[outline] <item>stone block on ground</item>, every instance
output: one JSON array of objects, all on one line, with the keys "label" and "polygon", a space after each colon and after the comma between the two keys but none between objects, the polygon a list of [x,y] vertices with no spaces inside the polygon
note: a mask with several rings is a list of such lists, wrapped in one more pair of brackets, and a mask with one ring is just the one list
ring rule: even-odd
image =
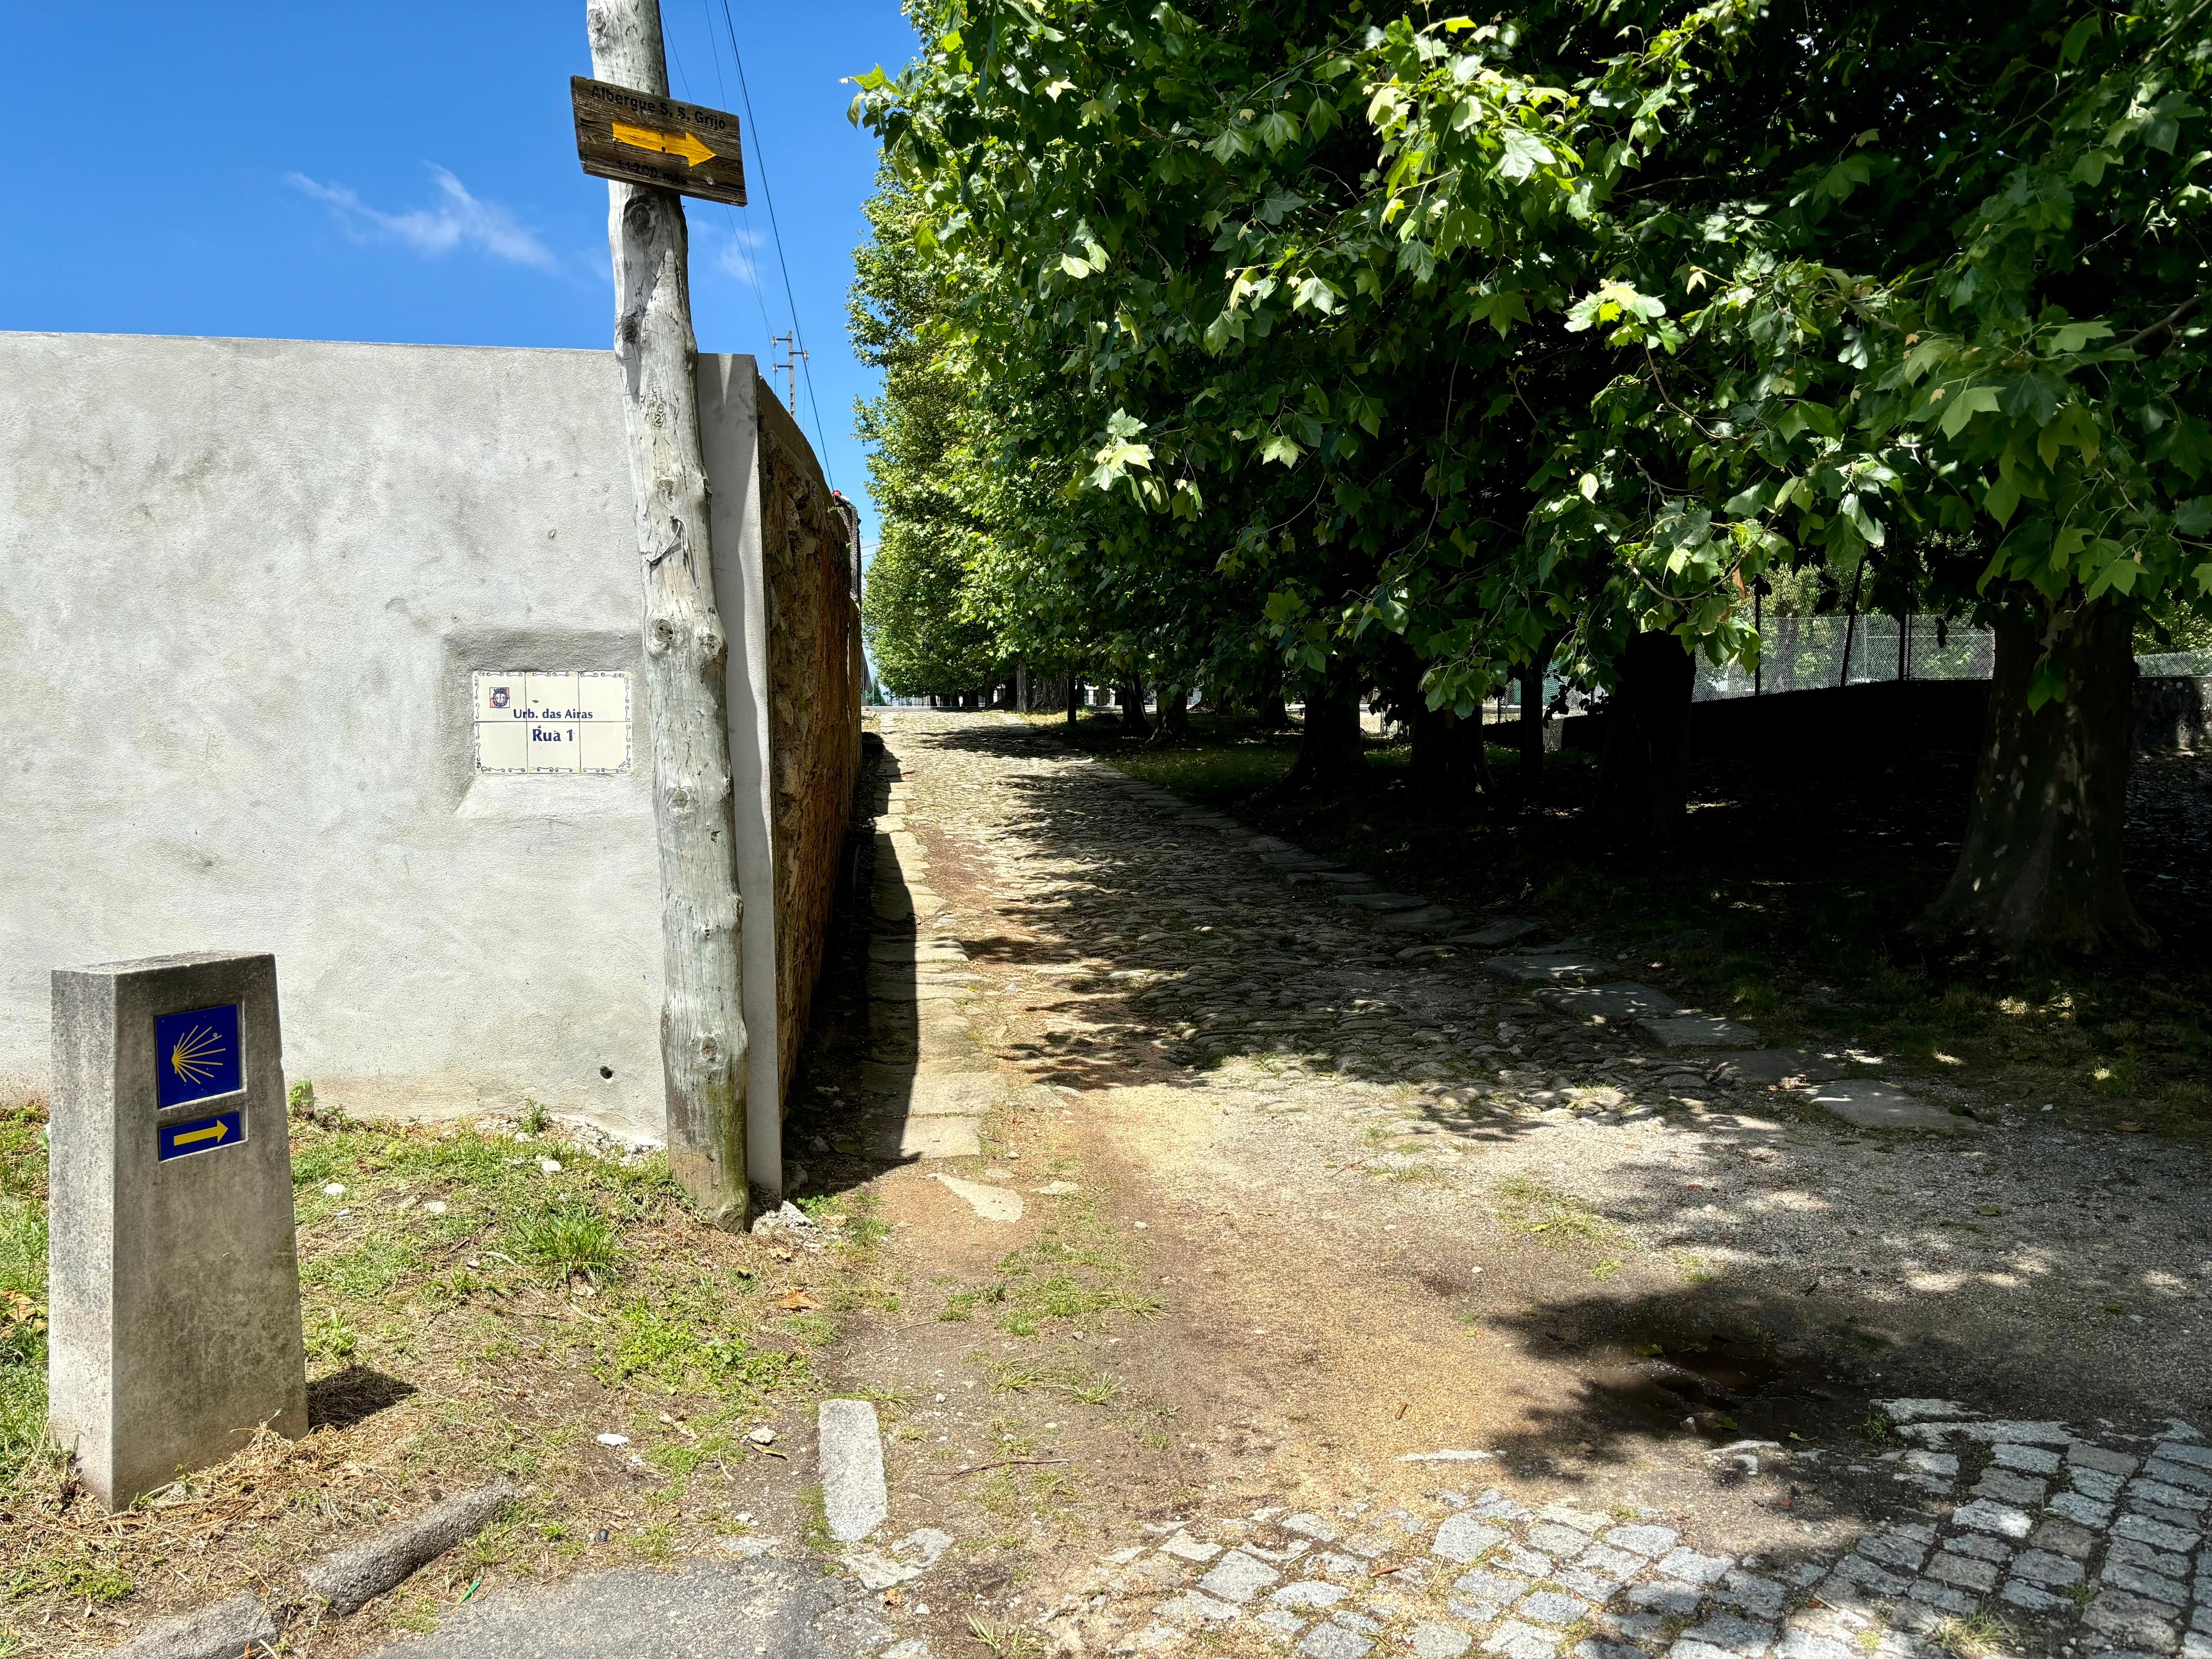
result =
[{"label": "stone block on ground", "polygon": [[415,1519],[331,1555],[307,1569],[301,1575],[307,1588],[341,1613],[351,1613],[369,1601],[389,1591],[431,1561],[475,1534],[518,1498],[518,1491],[512,1482],[503,1478],[443,1501]]},{"label": "stone block on ground", "polygon": [[1811,1093],[1812,1103],[1861,1128],[1959,1134],[1979,1133],[1984,1127],[1976,1121],[1924,1102],[1887,1084],[1864,1080],[1826,1083]]},{"label": "stone block on ground", "polygon": [[969,1206],[978,1218],[990,1222],[1008,1223],[1020,1220],[1024,1212],[1024,1201],[1020,1194],[1012,1189],[939,1173],[932,1176]]},{"label": "stone block on ground", "polygon": [[259,1423],[289,1438],[306,1434],[308,1423],[276,960],[264,953],[164,957],[53,972],[48,1411],[56,1440],[74,1449],[79,1478],[104,1506],[120,1510],[187,1471],[221,1462],[247,1445]]},{"label": "stone block on ground", "polygon": [[1805,1084],[1824,1083],[1842,1076],[1851,1062],[1841,1053],[1823,1053],[1798,1048],[1776,1048],[1715,1055],[1715,1061],[1732,1080],[1759,1084],[1782,1084],[1795,1081]]},{"label": "stone block on ground", "polygon": [[1380,914],[1400,911],[1409,911],[1427,907],[1427,902],[1415,896],[1386,891],[1372,892],[1349,892],[1337,895],[1339,902],[1358,909]]},{"label": "stone block on ground", "polygon": [[891,1109],[909,1116],[981,1115],[1000,1106],[1008,1096],[1007,1079],[997,1072],[915,1072],[885,1069],[890,1075],[869,1079],[870,1094],[878,1109]]},{"label": "stone block on ground", "polygon": [[1416,908],[1382,915],[1375,918],[1375,925],[1382,931],[1408,933],[1434,933],[1446,932],[1457,926],[1460,919],[1455,912],[1439,905],[1425,905]]},{"label": "stone block on ground", "polygon": [[875,1133],[867,1141],[870,1155],[884,1160],[929,1159],[981,1156],[979,1120],[969,1116],[911,1117]]},{"label": "stone block on ground", "polygon": [[1680,1006],[1665,992],[1633,981],[1616,981],[1597,985],[1558,984],[1547,986],[1534,993],[1535,1000],[1562,1012],[1584,1018],[1597,1016],[1611,1021],[1626,1021],[1646,1016],[1673,1015]]},{"label": "stone block on ground", "polygon": [[1620,971],[1615,964],[1577,951],[1508,954],[1489,957],[1482,965],[1486,971],[1518,982],[1534,984],[1567,984],[1607,978]]},{"label": "stone block on ground", "polygon": [[1285,871],[1334,871],[1341,867],[1334,861],[1302,850],[1294,848],[1287,851],[1264,851],[1259,854],[1261,860],[1271,867]]},{"label": "stone block on ground", "polygon": [[972,994],[974,985],[966,976],[919,972],[908,969],[873,963],[867,975],[867,991],[872,999],[892,1001],[952,1000]]},{"label": "stone block on ground", "polygon": [[109,1652],[106,1659],[236,1659],[240,1653],[257,1652],[264,1643],[273,1649],[280,1633],[270,1614],[254,1595],[246,1591],[191,1614],[150,1625],[134,1640]]},{"label": "stone block on ground", "polygon": [[878,1416],[872,1402],[852,1399],[830,1399],[821,1401],[817,1410],[818,1461],[826,1525],[833,1540],[848,1544],[865,1538],[884,1522],[889,1509]]},{"label": "stone block on ground", "polygon": [[1277,1570],[1240,1551],[1232,1551],[1198,1581],[1198,1588],[1208,1595],[1231,1603],[1243,1603],[1281,1578]]},{"label": "stone block on ground", "polygon": [[1721,1017],[1686,1012],[1674,1015],[1646,1017],[1637,1020],[1638,1028],[1666,1048],[1717,1048],[1739,1047],[1762,1040],[1756,1030]]},{"label": "stone block on ground", "polygon": [[1478,927],[1453,935],[1448,942],[1490,948],[1502,947],[1538,930],[1540,923],[1516,917],[1507,916],[1493,919]]}]

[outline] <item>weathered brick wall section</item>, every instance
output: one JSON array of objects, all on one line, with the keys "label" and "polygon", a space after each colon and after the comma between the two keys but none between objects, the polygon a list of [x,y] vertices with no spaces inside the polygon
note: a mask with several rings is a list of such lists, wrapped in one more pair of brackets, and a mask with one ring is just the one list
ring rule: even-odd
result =
[{"label": "weathered brick wall section", "polygon": [[850,522],[823,480],[811,447],[765,383],[760,386],[761,527],[767,601],[769,704],[769,726],[779,965],[779,1093],[787,1095],[804,1036],[840,880],[842,851],[860,763],[861,662]]}]

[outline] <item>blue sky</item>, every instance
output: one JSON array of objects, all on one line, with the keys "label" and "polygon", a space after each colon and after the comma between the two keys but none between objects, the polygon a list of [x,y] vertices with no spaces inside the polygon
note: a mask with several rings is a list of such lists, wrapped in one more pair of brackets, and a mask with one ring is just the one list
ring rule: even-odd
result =
[{"label": "blue sky", "polygon": [[[0,208],[16,231],[0,241],[0,329],[222,335],[534,346],[607,346],[612,323],[605,185],[577,168],[567,82],[590,70],[580,0],[312,0],[215,8],[120,0],[103,7],[9,6],[15,160],[0,176]],[[848,124],[845,76],[906,61],[915,40],[893,0],[800,3],[727,0],[757,121],[746,118],[719,0],[662,0],[676,95],[737,112],[744,128],[750,207],[690,203],[695,320],[701,349],[769,355],[768,335],[788,331],[791,316],[762,182],[771,187],[821,424],[799,383],[799,415],[839,486],[866,508],[864,456],[851,435],[853,399],[870,388],[846,341],[844,301],[876,159],[872,139]]]}]

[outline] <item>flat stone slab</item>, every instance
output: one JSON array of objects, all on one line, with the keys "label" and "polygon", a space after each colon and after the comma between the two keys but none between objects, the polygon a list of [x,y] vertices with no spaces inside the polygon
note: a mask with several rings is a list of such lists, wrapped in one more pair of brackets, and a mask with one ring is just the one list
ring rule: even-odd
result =
[{"label": "flat stone slab", "polygon": [[853,1399],[830,1399],[821,1401],[817,1410],[817,1443],[825,1521],[832,1539],[848,1544],[865,1538],[884,1522],[888,1511],[888,1498],[878,1415],[872,1401]]},{"label": "flat stone slab", "polygon": [[1503,947],[1539,929],[1540,923],[1519,918],[1508,916],[1494,919],[1477,928],[1454,936],[1447,942],[1489,948]]},{"label": "flat stone slab", "polygon": [[1487,959],[1482,965],[1486,971],[1520,982],[1562,984],[1607,978],[1620,971],[1616,964],[1579,953],[1571,951],[1499,955]]},{"label": "flat stone slab", "polygon": [[1358,893],[1345,893],[1338,895],[1338,902],[1358,909],[1377,913],[1407,911],[1428,907],[1428,902],[1415,896],[1387,891]]},{"label": "flat stone slab", "polygon": [[1636,1022],[1639,1029],[1666,1048],[1735,1047],[1760,1041],[1759,1034],[1752,1028],[1720,1017],[1693,1013],[1642,1018]]},{"label": "flat stone slab", "polygon": [[980,1218],[990,1222],[1008,1223],[1021,1220],[1026,1206],[1020,1194],[1012,1189],[939,1173],[929,1177],[940,1182],[955,1195],[967,1204]]},{"label": "flat stone slab", "polygon": [[1550,986],[1534,994],[1537,1000],[1562,1012],[1586,1018],[1595,1016],[1611,1020],[1626,1020],[1651,1016],[1671,1016],[1680,1013],[1680,1006],[1663,991],[1633,981],[1615,981],[1593,986],[1567,984]]},{"label": "flat stone slab", "polygon": [[281,1635],[270,1616],[253,1593],[244,1592],[192,1614],[153,1625],[129,1644],[110,1650],[106,1659],[230,1659],[241,1653],[258,1650],[263,1643],[273,1647]]},{"label": "flat stone slab", "polygon": [[1417,909],[1385,914],[1376,918],[1375,925],[1385,931],[1413,933],[1430,933],[1443,932],[1459,925],[1460,919],[1456,913],[1445,907],[1427,904]]},{"label": "flat stone slab", "polygon": [[963,977],[925,976],[912,971],[878,964],[871,967],[866,983],[871,998],[895,1001],[951,1000],[972,994],[972,981]]},{"label": "flat stone slab", "polygon": [[1006,1080],[997,1073],[892,1073],[881,1085],[871,1086],[879,1110],[888,1109],[913,1116],[981,1115],[1002,1104],[1008,1094]]},{"label": "flat stone slab", "polygon": [[1826,1083],[1812,1092],[1813,1103],[1841,1119],[1863,1128],[1962,1134],[1979,1133],[1984,1127],[1973,1119],[1931,1105],[1884,1083],[1863,1080]]},{"label": "flat stone slab", "polygon": [[1334,861],[1299,849],[1292,849],[1285,852],[1263,851],[1259,855],[1261,860],[1273,868],[1293,871],[1331,871],[1341,867]]},{"label": "flat stone slab", "polygon": [[502,1477],[479,1488],[449,1498],[416,1517],[332,1554],[307,1568],[301,1575],[308,1589],[343,1615],[398,1585],[425,1565],[479,1532],[520,1496],[514,1484]]},{"label": "flat stone slab", "polygon": [[884,1159],[930,1159],[981,1156],[980,1121],[975,1117],[943,1115],[911,1117],[872,1135],[867,1145],[872,1156]]},{"label": "flat stone slab", "polygon": [[1313,882],[1345,889],[1371,888],[1376,885],[1372,878],[1362,872],[1329,867],[1288,872],[1288,878],[1293,885]]},{"label": "flat stone slab", "polygon": [[1727,1076],[1741,1081],[1770,1084],[1797,1083],[1819,1085],[1842,1076],[1851,1062],[1842,1054],[1810,1051],[1800,1048],[1778,1048],[1727,1054],[1714,1058]]},{"label": "flat stone slab", "polygon": [[734,1562],[693,1559],[673,1571],[635,1568],[583,1574],[554,1586],[526,1581],[441,1611],[441,1628],[428,1636],[407,1635],[377,1652],[392,1659],[540,1659],[556,1651],[564,1659],[666,1659],[692,1655],[805,1656],[806,1659],[860,1659],[880,1652],[893,1636],[842,1581],[813,1561],[787,1561],[764,1554]]}]

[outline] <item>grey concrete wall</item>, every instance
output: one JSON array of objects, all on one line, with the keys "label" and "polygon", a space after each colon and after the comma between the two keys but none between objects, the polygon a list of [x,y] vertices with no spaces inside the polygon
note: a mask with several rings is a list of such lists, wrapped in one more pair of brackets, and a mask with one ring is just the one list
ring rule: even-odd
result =
[{"label": "grey concrete wall", "polygon": [[[657,1043],[661,945],[641,681],[629,776],[478,776],[473,767],[469,675],[473,669],[635,668],[639,582],[616,369],[610,353],[15,333],[0,336],[0,702],[9,716],[0,784],[0,1079],[40,1089],[47,1072],[46,973],[53,965],[207,950],[269,950],[279,960],[289,1073],[349,1110],[439,1113],[537,1100],[656,1136],[664,1120]],[[744,516],[752,441],[709,430],[716,531]],[[701,380],[747,389],[714,403],[711,421],[742,418],[758,380],[750,359],[707,360]],[[734,647],[748,626],[735,580],[722,601]]]}]

